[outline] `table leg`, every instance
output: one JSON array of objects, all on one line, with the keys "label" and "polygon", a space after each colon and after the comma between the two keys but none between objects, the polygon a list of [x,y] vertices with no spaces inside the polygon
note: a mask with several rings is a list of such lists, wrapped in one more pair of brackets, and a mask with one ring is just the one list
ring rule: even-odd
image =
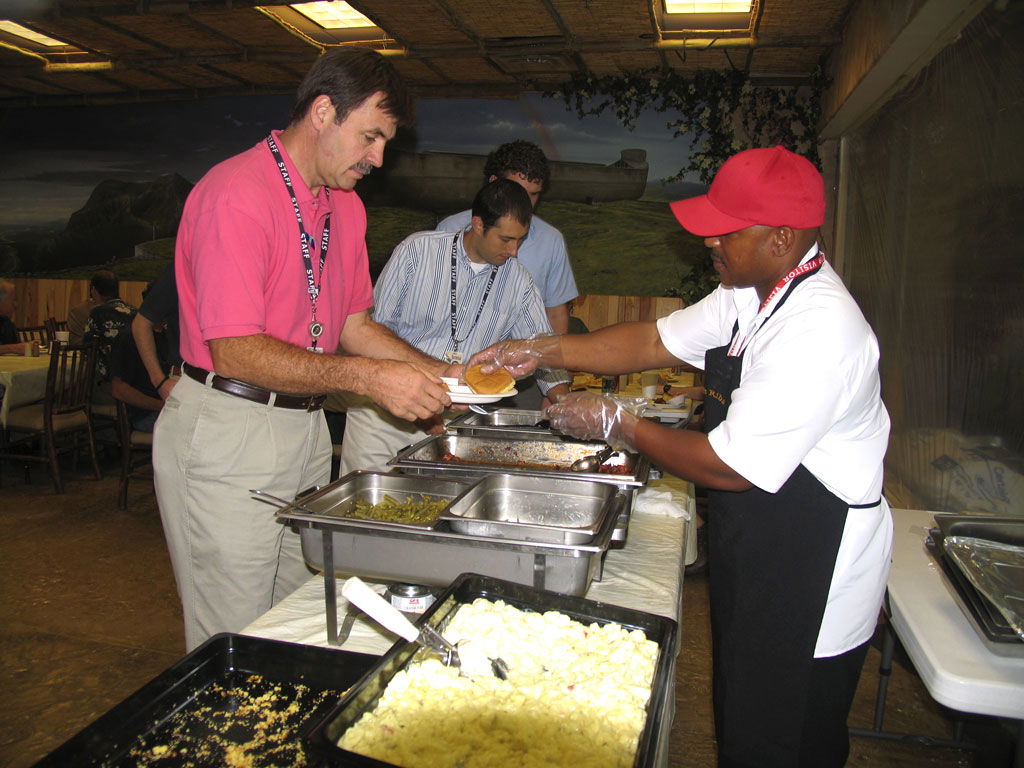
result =
[{"label": "table leg", "polygon": [[337,605],[336,600],[336,582],[333,561],[333,532],[325,527],[322,531],[323,549],[323,558],[325,593],[325,602],[327,633],[327,637],[329,645],[338,645]]},{"label": "table leg", "polygon": [[891,675],[896,643],[896,635],[888,617],[884,625],[875,712],[873,724],[871,729],[849,728],[850,735],[855,736],[896,741],[934,747],[952,748],[966,750],[977,750],[977,745],[963,738],[963,720],[954,721],[954,739],[937,738],[926,735],[884,731],[883,725],[888,687]]}]

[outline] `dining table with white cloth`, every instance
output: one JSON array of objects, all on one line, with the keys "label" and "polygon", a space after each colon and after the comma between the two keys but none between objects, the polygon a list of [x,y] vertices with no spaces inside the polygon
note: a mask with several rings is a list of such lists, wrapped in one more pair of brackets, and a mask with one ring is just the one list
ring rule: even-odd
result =
[{"label": "dining table with white cloth", "polygon": [[12,409],[42,400],[45,395],[47,377],[50,361],[49,356],[0,355],[0,427],[6,427],[8,414]]}]

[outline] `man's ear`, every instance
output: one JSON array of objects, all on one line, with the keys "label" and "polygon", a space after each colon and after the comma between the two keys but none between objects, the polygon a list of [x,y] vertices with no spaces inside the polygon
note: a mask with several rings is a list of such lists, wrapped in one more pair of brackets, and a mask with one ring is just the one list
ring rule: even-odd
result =
[{"label": "man's ear", "polygon": [[788,254],[792,248],[796,239],[794,230],[788,226],[782,226],[776,228],[773,233],[771,242],[772,248],[776,255],[782,256]]},{"label": "man's ear", "polygon": [[325,94],[321,94],[314,99],[311,104],[307,115],[314,127],[318,131],[327,123],[334,120],[335,112],[333,104],[329,96]]},{"label": "man's ear", "polygon": [[471,228],[473,232],[476,236],[483,236],[484,232],[484,225],[481,216],[472,216],[471,221]]}]

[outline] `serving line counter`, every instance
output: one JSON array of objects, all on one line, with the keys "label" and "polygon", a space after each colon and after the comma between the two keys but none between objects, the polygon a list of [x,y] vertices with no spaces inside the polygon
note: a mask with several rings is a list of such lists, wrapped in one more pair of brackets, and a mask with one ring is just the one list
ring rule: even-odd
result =
[{"label": "serving line counter", "polygon": [[[959,603],[959,597],[924,543],[929,529],[935,527],[934,512],[917,510],[893,509],[894,531],[893,562],[887,587],[890,623],[929,693],[938,702],[956,711],[1009,718],[1018,721],[1015,767],[1024,768],[1024,655],[997,654],[980,635]],[[882,732],[885,692],[881,687],[874,731],[856,731],[860,735],[900,739],[907,735]],[[890,637],[883,651],[883,667],[892,653]],[[931,739],[939,745],[943,740]]]},{"label": "serving line counter", "polygon": [[[683,572],[686,563],[693,560],[695,552],[694,535],[695,505],[692,484],[673,477],[665,477],[647,484],[660,499],[650,506],[653,511],[634,509],[625,546],[606,553],[601,581],[592,582],[585,598],[664,616],[679,623],[682,614]],[[356,611],[350,612],[348,603],[338,590],[335,596],[337,615],[343,617],[338,645],[329,644],[325,603],[325,578],[317,575],[244,629],[243,634],[272,639],[381,655],[397,641],[397,637]],[[665,764],[675,696],[674,686],[666,690],[666,716],[662,724],[658,764]],[[677,645],[671,652],[674,660],[682,632],[676,633]],[[383,593],[384,584],[370,584]]]}]

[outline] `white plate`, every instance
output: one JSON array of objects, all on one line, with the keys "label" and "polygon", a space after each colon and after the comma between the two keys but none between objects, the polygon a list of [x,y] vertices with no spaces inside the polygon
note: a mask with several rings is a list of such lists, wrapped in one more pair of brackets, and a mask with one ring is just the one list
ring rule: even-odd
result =
[{"label": "white plate", "polygon": [[507,392],[499,394],[480,394],[474,393],[468,385],[460,384],[457,379],[452,378],[442,377],[442,380],[448,388],[450,397],[453,403],[458,404],[484,404],[496,402],[504,398],[512,396],[518,393],[518,390],[514,388]]}]

